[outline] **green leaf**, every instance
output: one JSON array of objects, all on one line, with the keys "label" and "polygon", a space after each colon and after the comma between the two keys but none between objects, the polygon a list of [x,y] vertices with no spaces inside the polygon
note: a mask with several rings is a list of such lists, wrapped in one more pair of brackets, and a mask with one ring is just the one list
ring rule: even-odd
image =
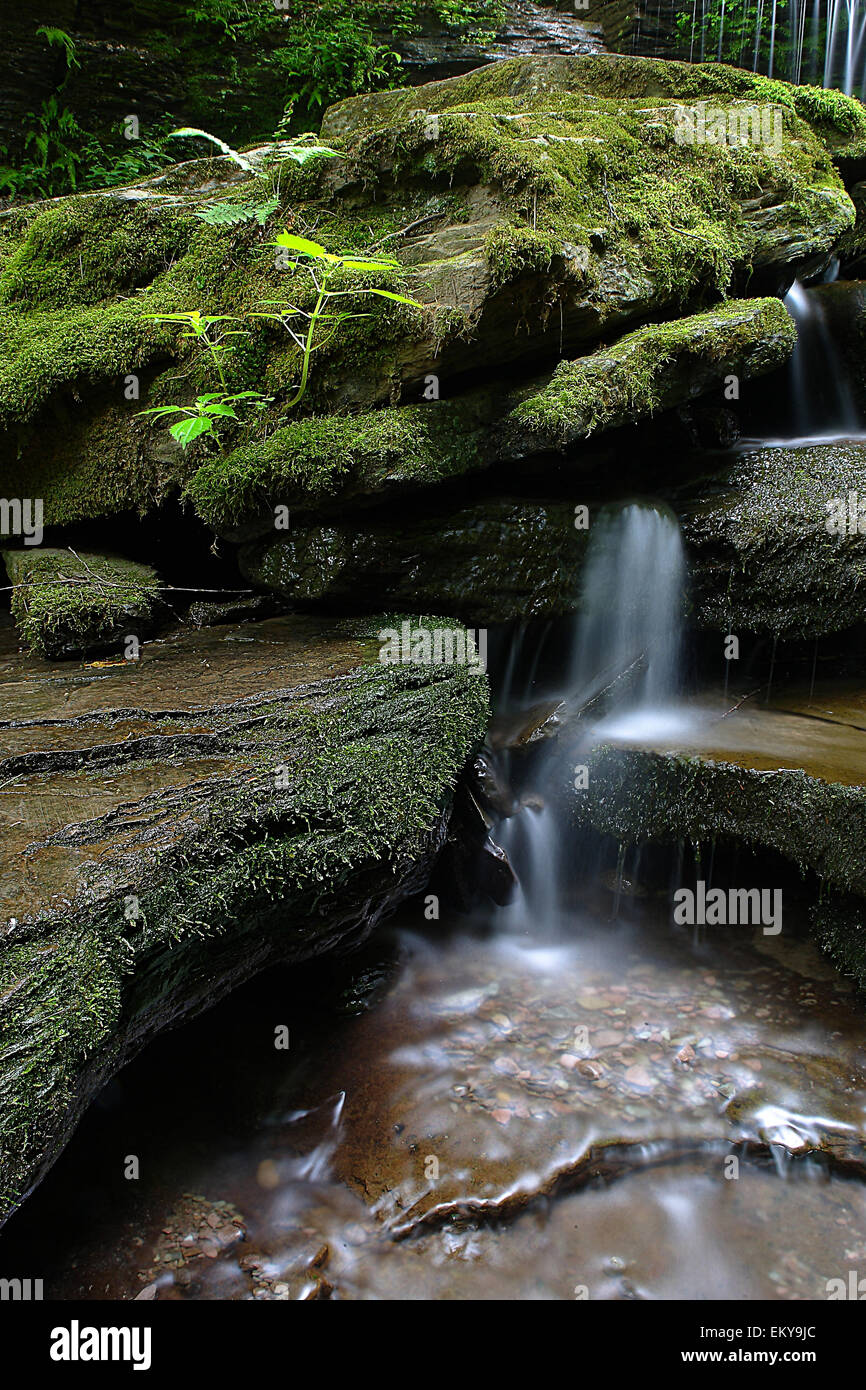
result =
[{"label": "green leaf", "polygon": [[223,153],[234,161],[238,166],[247,171],[253,172],[252,164],[225,142],[208,132],[199,128],[183,127],[174,130],[168,133],[168,138],[177,137],[199,137],[207,140],[219,148]]},{"label": "green leaf", "polygon": [[333,259],[323,246],[313,241],[284,232],[277,236],[274,244],[317,259]]},{"label": "green leaf", "polygon": [[423,309],[424,306],[420,303],[409,297],[385,290],[376,288],[369,288],[364,292],[372,294],[419,309]]},{"label": "green leaf", "polygon": [[197,218],[212,226],[234,226],[246,221],[254,220],[262,227],[267,220],[279,207],[279,199],[274,197],[262,202],[239,202],[223,201],[212,203],[194,213]]},{"label": "green leaf", "polygon": [[304,164],[310,159],[318,156],[327,157],[339,157],[339,153],[329,147],[323,146],[292,146],[280,149],[280,154],[300,164]]},{"label": "green leaf", "polygon": [[170,427],[170,434],[185,448],[196,438],[206,432],[213,431],[213,421],[210,417],[203,415],[189,417]]},{"label": "green leaf", "polygon": [[351,269],[375,271],[393,270],[399,268],[400,262],[393,260],[367,260],[338,257],[338,259],[344,267]]}]

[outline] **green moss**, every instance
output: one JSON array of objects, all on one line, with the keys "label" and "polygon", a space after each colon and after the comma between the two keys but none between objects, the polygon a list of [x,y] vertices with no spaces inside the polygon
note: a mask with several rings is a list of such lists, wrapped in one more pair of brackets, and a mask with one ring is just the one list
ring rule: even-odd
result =
[{"label": "green moss", "polygon": [[774,299],[729,302],[708,312],[665,323],[649,325],[626,335],[612,346],[575,361],[560,363],[543,391],[520,404],[510,418],[558,443],[650,415],[666,403],[686,376],[687,386],[698,372],[733,370],[751,358],[751,370],[775,368],[794,350],[797,329],[781,302]]},{"label": "green moss", "polygon": [[44,657],[66,655],[101,647],[136,625],[136,630],[151,618],[158,581],[155,572],[147,566],[117,558],[59,550],[35,549],[1,552],[14,590],[12,597],[12,612],[22,639],[35,653]]},{"label": "green moss", "polygon": [[[854,210],[821,140],[787,104],[780,152],[758,144],[688,145],[674,138],[679,94],[650,109],[641,101],[556,90],[499,96],[493,76],[482,73],[423,90],[430,109],[441,106],[434,139],[424,110],[413,110],[416,93],[381,94],[384,125],[349,133],[347,156],[359,179],[373,180],[375,170],[391,167],[401,185],[434,181],[434,188],[476,183],[502,190],[505,214],[487,238],[494,289],[530,273],[544,274],[559,257],[558,279],[598,285],[600,301],[614,296],[601,288],[605,267],[593,251],[600,242],[608,257],[617,256],[620,279],[673,304],[683,303],[690,295],[728,292],[736,273],[749,271],[766,234],[743,211],[747,200],[774,188],[787,223],[815,253],[815,228],[825,227],[824,251],[854,222]],[[359,98],[358,111],[366,120],[370,108]],[[722,92],[718,98],[729,108],[732,97]]]},{"label": "green moss", "polygon": [[[204,780],[207,815],[189,804],[196,788],[185,791],[185,817],[168,801],[177,839],[157,855],[149,851],[150,836],[124,838],[100,859],[98,894],[83,888],[72,903],[53,902],[42,915],[16,924],[13,938],[0,944],[0,1016],[4,1041],[0,1065],[0,1220],[15,1204],[69,1127],[70,1119],[94,1087],[159,1027],[199,1000],[203,979],[211,990],[249,972],[249,960],[300,959],[327,950],[413,887],[420,887],[438,842],[457,776],[482,739],[489,713],[486,678],[466,666],[395,666],[379,663],[377,631],[402,621],[401,615],[343,625],[341,632],[368,653],[366,662],[347,675],[261,700],[163,718],[159,725],[161,759],[197,756],[188,731],[207,725],[231,775]],[[122,740],[113,750],[110,776],[150,763],[133,764]],[[147,794],[148,813],[159,819],[159,793]],[[130,893],[140,909],[130,922],[124,908]],[[276,781],[277,768],[290,767],[290,786]],[[94,766],[95,786],[107,774]]]},{"label": "green moss", "polygon": [[781,768],[771,773],[721,761],[603,746],[591,754],[588,790],[569,797],[576,821],[629,842],[645,841],[706,843],[716,836],[776,851],[805,871],[810,871],[838,890],[866,894],[866,789],[822,781],[798,769]]},{"label": "green moss", "polygon": [[811,924],[821,946],[830,956],[839,970],[855,979],[862,990],[866,991],[866,901],[862,897],[830,891],[822,891],[818,902],[814,904],[810,914]]},{"label": "green moss", "polygon": [[864,621],[863,581],[866,574],[866,538],[858,532],[840,535],[827,530],[835,498],[846,509],[849,492],[862,492],[866,450],[855,441],[785,448],[779,447],[745,453],[711,485],[709,497],[702,492],[683,510],[683,531],[693,562],[692,596],[698,624],[725,632],[762,632],[778,637],[810,638],[852,627]]},{"label": "green moss", "polygon": [[[587,343],[631,317],[671,314],[746,288],[753,266],[827,254],[855,217],[831,161],[824,137],[843,141],[860,119],[850,102],[723,70],[612,59],[511,61],[448,83],[351,104],[348,110],[367,122],[339,138],[345,157],[298,168],[275,163],[266,176],[282,201],[271,222],[323,240],[331,249],[395,253],[403,263],[393,275],[351,273],[343,288],[407,290],[430,306],[424,313],[382,300],[345,299],[352,316],[316,351],[310,389],[297,418],[393,403],[440,358],[454,370],[477,364],[463,344],[510,314],[518,338],[527,326],[554,351],[562,330]],[[303,271],[277,270],[269,232],[252,223],[216,230],[194,218],[194,209],[220,191],[220,161],[197,161],[168,172],[148,200],[88,195],[17,213],[0,232],[0,422],[12,435],[0,463],[0,485],[8,495],[36,494],[31,477],[43,479],[47,515],[60,521],[99,516],[122,505],[143,510],[194,467],[206,469],[195,498],[227,515],[230,503],[210,459],[216,440],[201,441],[175,466],[164,466],[173,449],[164,428],[120,417],[126,375],[145,373],[146,405],[188,401],[214,383],[177,331],[151,322],[150,314],[189,309],[246,316],[267,301],[310,306],[310,283]],[[230,385],[258,389],[276,398],[269,413],[244,426],[224,426],[218,443],[241,490],[258,487],[258,476],[297,475],[313,492],[330,494],[353,471],[335,456],[342,427],[311,423],[309,442],[285,420],[283,403],[298,384],[301,352],[281,328],[247,319],[249,337],[235,340]],[[785,106],[785,136],[778,154],[758,146],[685,146],[673,139],[676,102],[696,98],[743,101],[759,96]],[[86,443],[64,451],[59,433],[45,442],[49,406],[60,416],[94,388],[117,443],[106,468]],[[770,190],[778,206],[774,231],[747,206]],[[358,449],[375,467],[395,450],[363,438]],[[405,438],[436,469],[420,428],[411,427]],[[432,136],[425,109],[442,109]],[[275,454],[285,445],[285,469]]]},{"label": "green moss", "polygon": [[416,110],[442,111],[465,104],[506,98],[529,99],[544,98],[554,108],[560,93],[617,100],[730,98],[774,102],[785,106],[820,129],[824,136],[838,140],[866,138],[866,111],[856,98],[818,87],[801,87],[717,63],[698,64],[615,55],[585,55],[561,58],[515,58],[480,69],[459,78],[427,84],[423,87],[350,98],[328,109],[322,126],[326,139],[345,134],[354,127],[388,124],[404,119]]},{"label": "green moss", "polygon": [[420,405],[383,409],[352,416],[311,417],[283,427],[262,443],[252,443],[203,465],[188,482],[186,490],[202,519],[217,530],[251,517],[277,504],[312,508],[329,498],[356,492],[370,494],[389,486],[413,482],[428,485],[468,470],[476,460],[480,433],[469,425],[462,412],[449,402]]},{"label": "green moss", "polygon": [[20,238],[0,260],[0,306],[68,308],[71,304],[92,304],[150,283],[187,249],[194,226],[189,216],[169,207],[144,202],[123,202],[116,196],[92,195],[29,208],[16,217]]},{"label": "green moss", "polygon": [[80,928],[44,937],[39,943],[6,944],[0,952],[0,1000],[6,1056],[0,1079],[0,1213],[6,1214],[23,1188],[26,1177],[54,1156],[54,1137],[66,1110],[73,1102],[80,1069],[99,1047],[105,1048],[119,1017],[122,973],[115,955],[92,929]]}]

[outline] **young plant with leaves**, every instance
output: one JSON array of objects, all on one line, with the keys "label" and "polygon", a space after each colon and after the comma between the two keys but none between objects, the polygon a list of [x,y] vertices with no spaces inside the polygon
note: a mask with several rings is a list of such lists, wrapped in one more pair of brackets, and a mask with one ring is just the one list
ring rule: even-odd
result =
[{"label": "young plant with leaves", "polygon": [[239,420],[237,407],[263,410],[273,399],[255,390],[230,392],[225,372],[225,359],[233,353],[233,348],[226,340],[233,337],[249,336],[244,328],[219,325],[236,325],[241,321],[230,315],[204,315],[196,311],[150,315],[152,321],[181,324],[188,330],[180,335],[182,340],[193,340],[210,361],[217,374],[221,391],[200,394],[190,406],[169,405],[154,407],[138,413],[163,418],[179,414],[181,418],[169,427],[169,431],[184,449],[198,437],[213,432],[219,419]]},{"label": "young plant with leaves", "polygon": [[284,304],[279,301],[266,301],[270,307],[257,311],[254,316],[277,321],[286,330],[301,353],[301,373],[299,383],[286,408],[291,410],[304,397],[308,385],[312,355],[327,346],[347,321],[370,316],[342,307],[342,301],[374,296],[419,309],[424,308],[418,301],[387,289],[365,285],[337,288],[334,281],[345,284],[345,271],[363,274],[392,273],[400,268],[400,262],[391,258],[376,259],[333,254],[316,242],[284,232],[277,236],[274,245],[289,253],[289,257],[308,277],[313,291],[312,308],[307,309],[293,303]]}]

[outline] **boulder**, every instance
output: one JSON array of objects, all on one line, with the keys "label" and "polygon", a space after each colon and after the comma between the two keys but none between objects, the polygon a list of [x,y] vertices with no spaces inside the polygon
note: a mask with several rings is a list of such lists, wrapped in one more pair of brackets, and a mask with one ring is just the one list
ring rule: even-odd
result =
[{"label": "boulder", "polygon": [[[782,637],[810,638],[851,628],[866,620],[866,492],[866,443],[854,440],[793,447],[767,447],[743,453],[720,475],[683,502],[681,510],[684,537],[689,554],[695,623],[725,633],[753,632]],[[864,502],[861,530],[857,498]]]},{"label": "boulder", "polygon": [[696,848],[720,841],[773,851],[795,865],[806,878],[815,931],[838,965],[866,986],[866,698],[861,687],[822,687],[808,696],[805,691],[780,692],[768,706],[751,700],[707,697],[676,740],[605,739],[590,752],[582,742],[579,760],[589,768],[587,789],[577,791],[563,778],[559,793],[577,823],[627,843],[691,841]]},{"label": "boulder", "polygon": [[34,1187],[60,1151],[94,1093],[157,1032],[204,1007],[272,962],[298,960],[358,944],[405,895],[422,888],[445,833],[452,791],[461,768],[481,743],[488,711],[486,677],[468,664],[383,664],[378,629],[400,619],[353,625],[300,619],[273,620],[174,633],[144,646],[140,662],[101,662],[83,671],[45,666],[16,654],[6,631],[0,656],[4,717],[0,725],[0,813],[4,827],[0,911],[0,1220]]},{"label": "boulder", "polygon": [[575,528],[574,507],[561,501],[503,497],[485,500],[465,507],[425,511],[411,520],[363,514],[344,522],[298,528],[277,539],[260,539],[240,547],[240,570],[250,582],[273,591],[293,606],[348,603],[368,610],[383,602],[418,613],[430,609],[430,596],[436,594],[439,609],[474,625],[571,612],[576,607],[579,593],[579,571],[586,544],[586,531]]},{"label": "boulder", "polygon": [[151,567],[120,558],[66,550],[35,548],[0,552],[13,587],[12,610],[21,639],[32,652],[47,659],[71,657],[115,647],[127,636],[139,637],[151,629],[155,619],[159,584],[158,576]]},{"label": "boulder", "polygon": [[207,462],[189,479],[185,491],[206,523],[231,541],[274,534],[275,507],[344,513],[347,504],[382,501],[492,467],[548,454],[565,458],[577,469],[586,462],[577,450],[588,438],[617,427],[634,424],[675,406],[684,405],[732,375],[743,381],[777,368],[790,356],[797,338],[793,322],[780,301],[771,298],[739,300],[668,323],[647,325],[584,357],[562,362],[540,380],[510,389],[480,388],[455,398],[341,416],[315,417],[284,425],[260,443],[250,444]]},{"label": "boulder", "polygon": [[[182,453],[163,425],[138,418],[147,405],[189,404],[198,392],[214,389],[212,375],[177,329],[154,316],[195,310],[235,315],[248,333],[230,361],[230,387],[263,391],[273,402],[222,434],[219,453],[255,448],[293,420],[424,401],[425,390],[451,398],[472,379],[501,382],[504,368],[533,376],[563,357],[580,357],[650,318],[677,318],[723,296],[783,288],[798,265],[825,263],[856,215],[828,151],[866,123],[860,104],[832,93],[820,105],[797,89],[725,70],[591,56],[511,59],[450,81],[344,101],[325,116],[325,137],[339,152],[294,163],[280,144],[249,151],[249,171],[226,159],[195,160],[127,187],[31,205],[0,217],[0,428],[4,429],[0,493],[43,497],[49,526],[149,508],[182,485],[216,451],[206,439]],[[324,236],[331,251],[396,258],[389,271],[345,270],[346,306],[356,312],[315,355],[308,394],[288,421],[285,408],[299,383],[300,349],[281,328],[252,316],[268,301],[305,305],[312,291],[307,274],[275,258],[273,235],[287,226],[300,235]],[[770,92],[785,116],[780,148],[682,143],[677,136],[679,106],[704,99],[735,107]],[[361,294],[372,287],[415,298],[423,308]]]}]

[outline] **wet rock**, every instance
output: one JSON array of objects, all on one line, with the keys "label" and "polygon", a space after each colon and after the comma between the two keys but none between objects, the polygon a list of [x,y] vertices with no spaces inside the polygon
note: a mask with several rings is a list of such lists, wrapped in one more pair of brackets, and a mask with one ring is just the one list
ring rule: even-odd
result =
[{"label": "wet rock", "polygon": [[273,595],[252,594],[222,601],[199,600],[192,603],[187,611],[186,618],[196,628],[236,622],[246,619],[260,619],[273,616],[277,605]]},{"label": "wet rock", "polygon": [[597,32],[568,11],[562,12],[550,5],[533,3],[529,0],[506,0],[504,18],[491,41],[484,44],[469,41],[448,31],[433,13],[424,16],[418,33],[407,36],[381,31],[378,37],[402,56],[401,71],[409,82],[424,83],[458,75],[481,67],[484,63],[527,55],[570,55],[603,51],[603,45]]},{"label": "wet rock", "polygon": [[67,658],[115,649],[132,660],[137,659],[137,647],[124,653],[124,640],[131,636],[141,638],[154,627],[158,597],[158,577],[151,567],[115,557],[41,547],[0,552],[13,587],[12,610],[21,639],[35,654],[48,659]]},{"label": "wet rock", "polygon": [[[837,716],[832,716],[833,694],[827,689],[814,695],[814,703],[779,693],[780,711],[743,700],[736,709],[716,699],[678,738],[674,749],[627,739],[609,741],[583,757],[590,769],[587,788],[577,793],[563,785],[562,790],[576,822],[633,843],[686,841],[697,845],[721,839],[776,851],[804,872],[816,875],[823,888],[813,898],[818,934],[839,965],[864,978],[861,925],[866,897],[866,728],[862,719],[863,697],[843,688]],[[805,712],[789,714],[784,707],[800,705]]]},{"label": "wet rock", "polygon": [[[793,111],[800,98],[792,87],[781,149],[681,145],[674,137],[677,104],[707,96],[725,105],[763,91],[751,75],[707,75],[698,66],[586,55],[510,60],[443,83],[350,99],[326,112],[323,136],[340,142],[340,155],[280,169],[281,209],[273,216],[313,230],[327,211],[335,250],[385,247],[400,262],[382,287],[420,300],[422,311],[385,299],[341,330],[316,357],[305,412],[279,444],[296,465],[280,474],[314,507],[344,489],[354,468],[355,415],[405,403],[422,405],[432,376],[444,401],[470,373],[496,380],[505,366],[533,373],[563,357],[578,358],[650,318],[671,318],[710,299],[759,291],[761,275],[776,285],[797,264],[827,255],[854,219],[854,207],[827,159],[825,138],[843,140],[861,118],[857,103],[844,101],[814,128]],[[143,405],[190,401],[179,384],[193,364],[174,327],[154,320],[154,314],[189,310],[191,284],[208,312],[240,314],[301,291],[302,272],[278,270],[264,244],[249,245],[249,222],[220,231],[220,254],[214,258],[214,230],[194,215],[216,197],[252,197],[251,174],[223,159],[180,165],[119,192],[84,195],[37,206],[24,224],[9,223],[0,275],[4,330],[0,355],[0,424],[9,436],[0,468],[3,495],[44,497],[47,525],[148,510],[210,464],[195,446],[183,454],[159,423],[144,424],[118,391],[125,372],[140,377]],[[240,429],[222,438],[235,472],[247,461],[258,477],[275,456],[267,447],[296,383],[299,356],[286,337],[255,324],[254,367],[237,365],[243,384],[275,394],[268,430]],[[593,414],[590,387],[600,384],[597,365],[562,370],[543,402],[526,416],[540,440],[584,433],[622,415],[620,389]],[[665,382],[614,359],[607,381],[626,371],[640,413],[667,399]],[[467,464],[439,458],[419,424],[418,474],[439,481]],[[193,488],[202,516],[215,501],[207,488]],[[704,369],[694,362],[686,374],[688,395]],[[313,450],[315,467],[296,440],[300,430]],[[323,419],[333,438],[321,463]],[[213,268],[230,262],[237,276],[224,278]],[[674,352],[671,379],[681,377],[682,357]],[[107,241],[117,250],[108,264],[102,250]]]},{"label": "wet rock", "polygon": [[465,666],[382,665],[375,635],[366,625],[278,620],[174,634],[144,647],[141,662],[58,669],[27,661],[8,649],[0,654],[0,689],[7,718],[0,723],[0,815],[4,831],[0,905],[0,1137],[0,1214],[5,1215],[43,1175],[99,1086],[155,1033],[204,1006],[272,961],[301,959],[361,940],[399,899],[421,887],[443,839],[454,781],[482,737],[487,711],[486,681]]},{"label": "wet rock", "polygon": [[343,600],[362,605],[387,603],[410,610],[438,607],[473,624],[507,621],[516,614],[527,617],[572,611],[575,600],[574,574],[586,549],[586,532],[575,529],[573,507],[566,503],[499,498],[443,512],[387,520],[361,514],[350,523],[300,529],[279,540],[256,541],[240,548],[240,570],[249,581],[272,590],[293,604]]},{"label": "wet rock", "polygon": [[[793,350],[797,332],[783,305],[776,299],[736,300],[715,309],[627,333],[610,346],[559,365],[554,372],[509,392],[484,387],[453,399],[284,425],[259,446],[251,445],[202,466],[187,486],[202,518],[231,541],[274,536],[274,507],[280,504],[303,510],[314,504],[319,514],[344,510],[346,502],[386,498],[464,474],[547,455],[566,457],[571,466],[593,467],[592,460],[575,459],[574,450],[593,435],[644,419],[697,397],[734,372],[741,380],[758,376],[782,364]],[[318,475],[330,484],[319,496],[311,495],[310,480]],[[326,561],[329,532],[323,533],[322,566]]]},{"label": "wet rock", "polygon": [[725,633],[756,632],[782,637],[814,637],[850,628],[866,619],[862,576],[866,567],[866,518],[861,529],[856,502],[851,525],[850,493],[858,497],[866,464],[866,444],[860,441],[767,448],[745,453],[682,507],[683,532],[689,555],[693,586],[694,622]]}]

